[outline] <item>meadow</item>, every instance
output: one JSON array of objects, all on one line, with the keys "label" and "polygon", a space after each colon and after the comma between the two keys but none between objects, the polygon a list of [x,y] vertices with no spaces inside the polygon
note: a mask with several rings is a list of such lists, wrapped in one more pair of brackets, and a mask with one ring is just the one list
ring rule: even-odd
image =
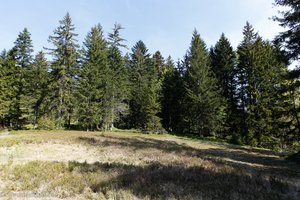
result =
[{"label": "meadow", "polygon": [[117,199],[245,199],[252,200],[269,199],[300,199],[300,169],[299,164],[288,161],[281,155],[272,151],[261,149],[256,149],[223,143],[199,140],[166,134],[142,134],[135,131],[95,132],[69,131],[17,131],[9,132],[0,132],[0,199]]}]

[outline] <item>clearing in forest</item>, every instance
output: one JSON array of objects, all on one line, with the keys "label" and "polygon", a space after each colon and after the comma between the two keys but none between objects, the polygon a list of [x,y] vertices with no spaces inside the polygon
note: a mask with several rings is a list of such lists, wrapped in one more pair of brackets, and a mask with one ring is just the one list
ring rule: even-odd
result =
[{"label": "clearing in forest", "polygon": [[299,165],[285,160],[274,152],[212,142],[195,140],[166,134],[160,135],[144,134],[128,131],[103,133],[97,132],[63,131],[18,131],[20,132],[4,133],[0,134],[0,199],[152,199],[251,199],[255,200],[264,199],[300,199],[300,169]]}]

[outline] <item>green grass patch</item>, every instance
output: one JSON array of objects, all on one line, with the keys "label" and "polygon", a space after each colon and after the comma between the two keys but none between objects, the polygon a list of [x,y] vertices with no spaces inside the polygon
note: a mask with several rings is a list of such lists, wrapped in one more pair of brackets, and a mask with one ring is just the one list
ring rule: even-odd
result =
[{"label": "green grass patch", "polygon": [[[205,142],[198,137],[163,134],[143,134],[136,132],[117,130],[113,132],[58,131],[18,131],[0,137],[0,146],[6,154],[0,154],[1,161],[0,166],[0,192],[5,192],[12,195],[17,192],[34,194],[49,195],[54,198],[87,199],[254,199],[299,199],[295,191],[299,190],[297,179],[299,170],[298,165],[291,162],[287,162],[272,152],[262,149],[254,149],[223,143],[215,138],[205,138]],[[12,163],[8,158],[8,154],[12,154]],[[37,152],[35,155],[30,152]]]},{"label": "green grass patch", "polygon": [[57,177],[58,175],[63,173],[67,171],[67,167],[64,163],[54,162],[49,162],[33,161],[24,165],[20,165],[12,166],[9,165],[4,168],[4,177],[12,182],[7,186],[11,190],[17,191],[28,190],[33,190],[39,188],[39,187],[48,183]]},{"label": "green grass patch", "polygon": [[42,143],[44,142],[43,138],[27,137],[17,137],[13,138],[4,138],[0,139],[0,147],[10,147],[15,145],[24,144],[38,143]]},{"label": "green grass patch", "polygon": [[97,162],[92,164],[75,162],[64,163],[58,162],[48,162],[35,161],[22,165],[8,166],[4,167],[4,178],[11,182],[7,187],[7,191],[31,191],[63,198],[74,197],[80,195],[94,197],[101,199],[109,199],[113,198],[122,199],[133,199],[135,198],[144,199],[231,199],[236,195],[241,199],[273,199],[282,199],[283,195],[282,192],[288,191],[288,186],[282,181],[275,179],[266,180],[260,176],[254,177],[238,173],[214,172],[201,167],[187,167],[181,166],[163,165],[159,163],[153,163],[146,166],[125,165],[118,163],[99,163]]}]

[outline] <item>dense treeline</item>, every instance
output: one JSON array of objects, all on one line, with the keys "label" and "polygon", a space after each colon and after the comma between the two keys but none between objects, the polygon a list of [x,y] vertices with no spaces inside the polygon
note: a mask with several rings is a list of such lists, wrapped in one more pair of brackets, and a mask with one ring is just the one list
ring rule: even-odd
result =
[{"label": "dense treeline", "polygon": [[[272,43],[261,38],[248,21],[243,30],[243,39],[235,51],[224,33],[215,45],[209,49],[196,29],[193,33],[190,46],[183,60],[174,63],[171,57],[164,59],[159,51],[151,55],[143,41],[138,41],[126,55],[122,56],[122,49],[126,47],[120,33],[122,29],[121,25],[115,24],[112,32],[105,38],[100,24],[96,25],[88,32],[82,46],[78,45],[76,30],[68,13],[61,21],[48,40],[50,47],[34,56],[30,32],[26,28],[20,32],[12,49],[2,52],[0,56],[0,126],[15,129],[60,129],[111,130],[115,127],[122,128],[135,128],[145,132],[161,133],[165,131],[194,134],[201,136],[212,136],[228,140],[234,143],[273,148],[296,145],[300,138],[299,99],[299,70],[288,71],[289,60],[299,58],[299,38],[294,39],[294,35],[282,34]],[[288,18],[285,14],[282,18],[275,18],[285,26],[289,26]],[[291,26],[298,24],[298,29],[294,31],[299,33],[299,18]],[[46,58],[46,53],[52,56],[50,62]],[[285,1],[277,1],[277,5],[284,5]],[[295,9],[299,11],[299,2]],[[285,4],[293,8],[292,4]]]}]

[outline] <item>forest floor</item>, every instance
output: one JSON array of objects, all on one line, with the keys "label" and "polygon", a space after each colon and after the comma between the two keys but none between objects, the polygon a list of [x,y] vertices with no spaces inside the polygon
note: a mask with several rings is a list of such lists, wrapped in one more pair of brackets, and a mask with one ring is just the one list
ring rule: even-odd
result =
[{"label": "forest floor", "polygon": [[220,143],[196,140],[165,134],[160,135],[142,134],[132,131],[126,131],[102,133],[98,132],[63,131],[18,131],[0,133],[0,199],[116,199],[232,199],[245,199],[249,200],[272,199],[300,199],[300,166],[281,157],[274,152],[266,150],[260,150]]}]

